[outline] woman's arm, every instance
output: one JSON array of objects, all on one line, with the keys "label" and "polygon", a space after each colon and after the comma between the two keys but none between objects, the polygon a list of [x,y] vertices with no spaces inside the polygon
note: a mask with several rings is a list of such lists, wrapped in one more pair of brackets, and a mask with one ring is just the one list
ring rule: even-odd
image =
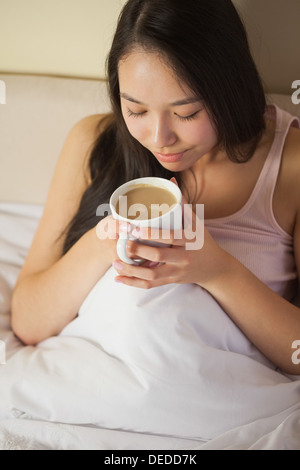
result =
[{"label": "woman's arm", "polygon": [[64,326],[76,316],[78,310],[86,295],[108,268],[111,263],[108,258],[109,250],[103,248],[105,241],[100,241],[97,237],[95,228],[89,231],[62,257],[62,250],[64,239],[61,235],[78,208],[82,195],[89,183],[87,164],[91,149],[97,135],[97,131],[101,116],[93,116],[84,119],[74,126],[66,140],[53,177],[43,215],[37,230],[31,247],[13,292],[12,303],[12,326],[15,333],[22,341],[28,344],[34,344],[52,335],[58,334]]},{"label": "woman's arm", "polygon": [[[300,340],[300,309],[278,295],[271,290],[246,268],[231,256],[225,254],[224,259],[227,268],[220,271],[220,275],[206,284],[204,286],[218,302],[228,315],[253,343],[261,351],[275,364],[285,372],[291,374],[300,374],[300,365],[293,363],[292,358],[293,350],[292,345],[295,340]],[[297,231],[299,237],[300,231],[298,226]]]},{"label": "woman's arm", "polygon": [[[300,340],[300,309],[282,298],[269,289],[242,265],[232,258],[228,258],[228,266],[232,268],[216,282],[210,283],[207,287],[226,312],[249,338],[264,354],[284,371],[293,374],[300,374],[300,364],[293,364],[292,357],[294,350],[291,344],[296,340]],[[294,245],[294,255],[299,279],[300,267],[300,196],[299,189],[300,167],[300,134],[299,130],[292,128],[287,137],[285,144],[280,171],[273,200],[273,208],[276,219],[285,230],[293,235]]]},{"label": "woman's arm", "polygon": [[[222,307],[228,315],[261,352],[286,373],[293,374],[300,374],[300,365],[292,363],[292,343],[296,340],[300,340],[300,309],[284,299],[272,291],[241,263],[217,245],[206,230],[204,247],[196,251],[189,251],[184,248],[186,240],[155,238],[158,242],[171,244],[173,248],[160,248],[129,242],[127,250],[131,257],[140,257],[163,264],[151,269],[143,266],[128,265],[119,260],[114,265],[119,274],[116,279],[124,284],[147,289],[170,283],[194,283],[206,289]],[[141,239],[148,239],[147,233],[142,231],[140,235]],[[300,238],[300,227],[298,223],[295,236]]]},{"label": "woman's arm", "polygon": [[26,344],[35,344],[51,336],[56,335],[77,315],[80,306],[91,289],[107,270],[111,263],[107,258],[105,251],[101,249],[101,242],[97,239],[96,230],[92,229],[88,232],[61,258],[44,270],[26,274],[18,283],[13,293],[12,306],[12,327],[15,334]]},{"label": "woman's arm", "polygon": [[[181,240],[172,238],[168,239],[164,238],[162,233],[155,240],[163,243],[172,245],[172,248],[160,248],[129,242],[127,249],[129,256],[144,258],[153,262],[164,263],[152,269],[142,266],[127,265],[119,260],[114,265],[119,274],[116,279],[124,284],[147,289],[170,283],[194,283],[206,289],[217,301],[228,315],[261,352],[286,373],[293,374],[300,374],[300,364],[293,364],[292,357],[293,352],[292,343],[296,340],[300,340],[300,309],[273,292],[242,264],[227,252],[218,246],[209,233],[205,230],[205,241],[202,249],[195,251],[185,249],[185,245],[190,239],[183,236]],[[295,230],[296,259],[299,271],[300,265],[300,226],[299,217]],[[139,235],[141,239],[147,239],[151,236],[146,229],[142,229]]]}]

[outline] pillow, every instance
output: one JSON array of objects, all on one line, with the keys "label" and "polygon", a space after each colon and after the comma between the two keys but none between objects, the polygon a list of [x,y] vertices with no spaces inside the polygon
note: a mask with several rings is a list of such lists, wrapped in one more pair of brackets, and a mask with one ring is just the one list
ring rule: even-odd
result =
[{"label": "pillow", "polygon": [[6,84],[6,104],[0,106],[0,127],[1,131],[0,142],[1,167],[0,178],[0,201],[41,204],[45,202],[53,171],[64,142],[69,131],[76,122],[88,115],[108,112],[110,108],[107,97],[106,82],[98,80],[88,80],[39,76],[4,74],[0,74],[0,79]]}]

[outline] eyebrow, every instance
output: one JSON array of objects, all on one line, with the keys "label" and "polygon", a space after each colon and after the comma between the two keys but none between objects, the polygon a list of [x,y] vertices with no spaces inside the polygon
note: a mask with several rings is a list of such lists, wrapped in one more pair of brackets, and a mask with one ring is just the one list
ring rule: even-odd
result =
[{"label": "eyebrow", "polygon": [[[189,97],[191,98],[187,98],[171,103],[171,106],[181,106],[193,103],[200,102],[200,99],[196,97]],[[128,101],[141,105],[146,106],[146,104],[141,102],[138,100],[137,100],[126,93],[120,93],[120,97]]]}]

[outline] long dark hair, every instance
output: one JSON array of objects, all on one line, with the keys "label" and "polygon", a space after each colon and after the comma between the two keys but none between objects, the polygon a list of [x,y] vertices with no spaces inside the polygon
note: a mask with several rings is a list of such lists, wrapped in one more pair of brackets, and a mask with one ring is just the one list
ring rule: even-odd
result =
[{"label": "long dark hair", "polygon": [[[80,206],[68,229],[63,249],[64,253],[87,231],[98,223],[100,218],[96,216],[96,210],[99,204],[107,203],[112,192],[121,184],[131,179],[144,176],[156,176],[171,178],[173,174],[161,166],[150,152],[131,136],[125,124],[121,110],[119,91],[118,69],[119,61],[137,47],[142,47],[147,51],[159,52],[176,74],[203,102],[217,133],[219,145],[223,147],[233,162],[245,162],[252,156],[265,127],[264,115],[266,103],[263,87],[251,55],[245,30],[231,0],[129,0],[121,12],[110,52],[107,61],[108,88],[112,107],[112,114],[108,116],[106,126],[95,143],[90,159],[91,184],[83,195]],[[179,181],[181,175],[175,175]]]}]

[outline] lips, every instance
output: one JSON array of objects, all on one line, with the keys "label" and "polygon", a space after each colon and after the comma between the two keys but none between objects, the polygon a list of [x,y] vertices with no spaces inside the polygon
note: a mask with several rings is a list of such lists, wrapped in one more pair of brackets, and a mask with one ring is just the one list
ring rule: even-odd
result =
[{"label": "lips", "polygon": [[186,151],[179,153],[166,154],[158,153],[154,152],[154,154],[159,161],[166,163],[173,163],[177,162],[181,160],[185,152]]}]

